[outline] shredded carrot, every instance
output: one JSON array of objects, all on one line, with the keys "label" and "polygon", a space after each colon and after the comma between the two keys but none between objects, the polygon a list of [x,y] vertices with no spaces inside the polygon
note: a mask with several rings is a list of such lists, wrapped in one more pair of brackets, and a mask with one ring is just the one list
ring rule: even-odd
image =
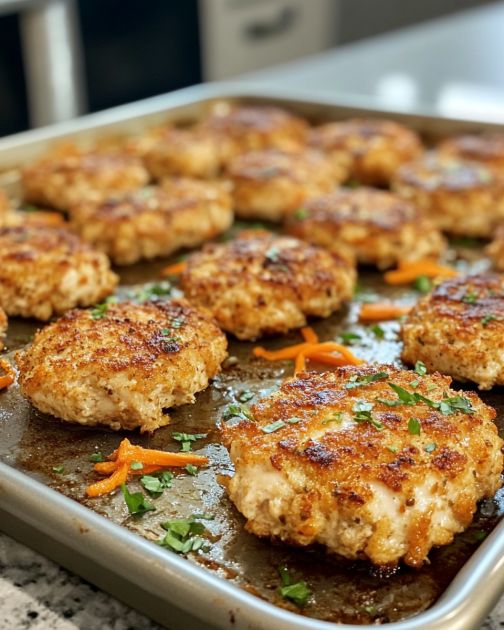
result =
[{"label": "shredded carrot", "polygon": [[388,284],[393,285],[409,284],[415,280],[420,276],[425,276],[430,278],[447,277],[452,277],[458,275],[458,272],[453,268],[439,264],[432,260],[427,259],[413,262],[403,261],[399,263],[398,269],[386,272],[383,277]]},{"label": "shredded carrot", "polygon": [[371,322],[395,319],[409,313],[412,307],[410,306],[398,305],[390,303],[372,303],[368,304],[362,304],[358,319],[362,322]]},{"label": "shredded carrot", "polygon": [[312,343],[317,343],[319,342],[319,338],[315,331],[311,327],[307,326],[302,328],[301,329],[301,334],[305,342]]},{"label": "shredded carrot", "polygon": [[183,261],[170,265],[161,270],[161,276],[167,276],[178,275],[182,273],[186,269],[187,265],[186,261]]},{"label": "shredded carrot", "polygon": [[297,374],[305,370],[306,368],[306,362],[305,355],[304,353],[300,353],[296,356],[295,361],[294,373]]},{"label": "shredded carrot", "polygon": [[[343,366],[348,364],[348,361],[343,357],[339,356],[339,357],[332,354],[326,353],[315,353],[310,355],[309,360],[319,363],[337,366]],[[362,363],[362,361],[359,362]]]},{"label": "shredded carrot", "polygon": [[[107,457],[109,461],[95,463],[94,471],[104,474],[110,474],[110,477],[89,486],[86,490],[87,496],[94,497],[108,493],[126,482],[128,475],[143,474],[151,473],[166,467],[182,467],[188,464],[203,465],[208,462],[208,458],[189,452],[183,452],[174,453],[144,448],[140,446],[131,444],[129,440],[125,438],[114,452]],[[131,470],[131,462],[137,462],[143,465],[140,470]]]},{"label": "shredded carrot", "polygon": [[15,373],[14,369],[9,362],[5,359],[0,359],[0,368],[6,373],[0,377],[0,390],[6,389],[14,382],[15,378]]}]

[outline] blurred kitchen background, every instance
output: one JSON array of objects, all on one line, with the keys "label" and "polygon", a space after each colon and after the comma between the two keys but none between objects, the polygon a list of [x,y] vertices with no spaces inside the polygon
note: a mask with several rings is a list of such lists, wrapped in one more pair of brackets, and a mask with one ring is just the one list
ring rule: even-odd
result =
[{"label": "blurred kitchen background", "polygon": [[[474,7],[480,7],[492,4],[490,0],[339,0],[52,0],[0,0],[0,135],[8,134],[170,91],[205,81],[227,79],[318,53],[331,48],[345,47],[350,43]],[[431,71],[435,75],[437,61],[430,50],[424,49]],[[502,53],[496,61],[502,67]]]}]

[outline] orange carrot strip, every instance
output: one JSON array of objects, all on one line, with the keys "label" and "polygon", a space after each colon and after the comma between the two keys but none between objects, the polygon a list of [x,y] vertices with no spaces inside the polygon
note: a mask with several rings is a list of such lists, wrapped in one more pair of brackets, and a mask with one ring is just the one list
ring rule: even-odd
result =
[{"label": "orange carrot strip", "polygon": [[393,285],[407,284],[412,282],[420,276],[426,276],[430,278],[443,277],[452,277],[458,275],[457,271],[450,267],[441,265],[431,260],[425,260],[413,262],[404,261],[399,264],[398,269],[386,272],[383,277],[388,284]]},{"label": "orange carrot strip", "polygon": [[362,322],[371,322],[395,319],[401,316],[408,314],[412,308],[411,306],[398,305],[389,303],[373,303],[369,304],[362,304],[358,319]]},{"label": "orange carrot strip", "polygon": [[339,357],[332,354],[326,353],[313,353],[309,358],[309,360],[319,363],[337,366],[343,366],[348,364],[348,360],[343,357]]},{"label": "orange carrot strip", "polygon": [[117,468],[119,464],[115,461],[109,461],[107,462],[98,462],[93,466],[93,470],[105,474],[112,474]]},{"label": "orange carrot strip", "polygon": [[295,361],[294,373],[295,375],[305,370],[306,368],[306,364],[305,357],[304,353],[300,353],[296,356]]},{"label": "orange carrot strip", "polygon": [[319,343],[319,339],[317,334],[316,333],[313,329],[313,328],[306,326],[308,327],[305,327],[301,328],[301,334],[305,342],[312,343]]},{"label": "orange carrot strip", "polygon": [[168,266],[161,270],[161,275],[166,276],[174,275],[178,275],[182,273],[186,269],[187,265],[186,261],[182,261]]},{"label": "orange carrot strip", "polygon": [[86,494],[90,497],[95,497],[112,492],[112,491],[126,482],[128,474],[128,464],[124,463],[118,467],[116,471],[109,477],[91,485],[86,488]]},{"label": "orange carrot strip", "polygon": [[334,342],[322,342],[324,343],[315,344],[309,349],[305,353],[309,359],[313,354],[327,353],[332,352],[337,352],[343,356],[347,361],[349,363],[356,365],[360,364],[365,362],[356,357],[348,348],[338,343]]},{"label": "orange carrot strip", "polygon": [[[315,348],[314,350],[306,353],[306,358],[312,360],[316,357],[327,358],[327,361],[318,361],[321,362],[326,362],[331,364],[346,365],[360,365],[366,362],[351,354],[349,355],[345,355],[342,353],[338,356],[328,352],[319,351]],[[337,360],[334,362],[331,360],[333,359]]]},{"label": "orange carrot strip", "polygon": [[295,359],[298,353],[313,345],[313,344],[305,342],[306,343],[297,344],[274,351],[269,351],[262,347],[255,347],[252,352],[256,356],[271,361],[276,361],[290,359]]},{"label": "orange carrot strip", "polygon": [[0,359],[0,368],[6,373],[0,377],[0,390],[6,389],[14,382],[15,378],[15,373],[14,369],[9,362],[5,359]]},{"label": "orange carrot strip", "polygon": [[160,451],[147,449],[143,449],[140,447],[133,447],[139,449],[137,452],[129,461],[137,461],[147,465],[173,467],[182,467],[188,464],[201,465],[208,463],[208,457],[197,455],[193,453],[171,452]]}]

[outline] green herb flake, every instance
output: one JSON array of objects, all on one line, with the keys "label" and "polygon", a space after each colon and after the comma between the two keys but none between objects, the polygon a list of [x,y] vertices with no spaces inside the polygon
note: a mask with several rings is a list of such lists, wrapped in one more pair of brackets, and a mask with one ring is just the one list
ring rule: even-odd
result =
[{"label": "green herb flake", "polygon": [[426,453],[431,453],[435,451],[437,447],[438,446],[434,443],[429,443],[424,446],[423,449]]},{"label": "green herb flake", "polygon": [[286,566],[281,566],[278,570],[282,581],[282,585],[279,590],[280,595],[285,599],[291,601],[300,607],[304,607],[307,603],[311,595],[311,592],[305,581],[301,581],[293,583],[288,570]]},{"label": "green herb flake", "polygon": [[140,303],[157,300],[158,298],[171,295],[172,291],[172,287],[171,283],[167,281],[162,282],[150,285],[146,285],[133,292],[131,296],[134,300]]},{"label": "green herb flake", "polygon": [[496,320],[497,318],[492,314],[487,314],[481,319],[481,323],[483,327],[487,327],[490,322]]},{"label": "green herb flake", "polygon": [[408,432],[412,435],[420,435],[421,431],[421,424],[420,420],[414,417],[411,417],[408,422]]},{"label": "green herb flake", "polygon": [[53,466],[52,469],[53,472],[58,474],[62,474],[64,471],[65,470],[63,465],[56,465],[58,466]]},{"label": "green herb flake", "polygon": [[138,461],[132,461],[130,464],[130,469],[133,470],[142,470],[144,466],[142,465],[144,464]]},{"label": "green herb flake", "polygon": [[417,277],[413,283],[413,288],[417,291],[421,293],[429,293],[432,288],[432,282],[429,277],[425,275],[420,275],[422,276]]},{"label": "green herb flake", "polygon": [[181,452],[190,452],[192,443],[200,439],[203,439],[207,437],[207,434],[200,433],[196,434],[183,433],[179,432],[172,433],[172,438],[177,441],[181,443]]},{"label": "green herb flake", "polygon": [[187,519],[179,519],[163,522],[161,525],[166,532],[164,538],[160,540],[158,544],[176,553],[185,554],[201,550],[206,551],[210,548],[207,540],[201,537],[201,534],[205,533],[206,529],[203,523],[196,519],[205,520],[207,515],[194,515]]},{"label": "green herb flake", "polygon": [[392,407],[403,405],[413,405],[419,402],[422,402],[431,408],[439,410],[442,414],[447,415],[459,412],[469,414],[474,413],[474,409],[469,399],[460,395],[449,397],[445,393],[441,401],[434,401],[417,392],[409,392],[405,389],[391,382],[387,383],[396,394],[398,398],[397,400],[381,399],[376,399],[379,403]]},{"label": "green herb flake", "polygon": [[344,332],[339,335],[339,340],[345,345],[350,345],[354,343],[355,342],[361,341],[362,337],[358,333],[352,332]]},{"label": "green herb flake", "polygon": [[340,411],[336,411],[331,413],[328,417],[323,420],[322,419],[322,424],[325,425],[333,423],[341,423],[344,417],[344,412]]},{"label": "green herb flake", "polygon": [[369,423],[378,430],[382,430],[383,426],[381,422],[374,418],[373,417],[371,412],[375,404],[365,401],[361,400],[356,402],[352,409],[354,413],[353,420],[358,423]]},{"label": "green herb flake", "polygon": [[422,361],[418,360],[415,364],[414,370],[417,375],[421,376],[425,376],[427,373],[427,369],[425,365]]},{"label": "green herb flake", "polygon": [[253,399],[255,395],[252,391],[248,390],[243,390],[238,393],[236,397],[239,402],[244,403],[248,402],[252,399]]},{"label": "green herb flake", "polygon": [[95,305],[91,311],[91,316],[94,321],[102,319],[106,316],[109,306],[111,304],[117,303],[117,297],[113,296],[110,296],[102,303]]},{"label": "green herb flake", "polygon": [[192,464],[187,464],[184,468],[189,475],[194,476],[196,475],[198,471],[198,467],[197,467]]},{"label": "green herb flake", "polygon": [[160,496],[164,490],[172,487],[173,473],[168,471],[164,471],[157,475],[143,475],[140,479],[142,486],[154,497]]},{"label": "green herb flake", "polygon": [[124,484],[121,485],[121,490],[129,512],[131,515],[140,516],[146,513],[146,512],[155,510],[155,507],[146,499],[145,495],[141,492],[130,493],[128,487]]},{"label": "green herb flake", "polygon": [[359,377],[360,376],[355,375],[351,377],[348,382],[343,385],[347,389],[351,389],[371,384],[372,383],[389,377],[389,374],[386,372],[378,372],[376,373],[367,375]]},{"label": "green herb flake", "polygon": [[395,445],[391,445],[387,447],[389,451],[395,454],[399,451],[399,447]]},{"label": "green herb flake", "polygon": [[372,326],[371,325],[370,330],[374,335],[377,339],[383,339],[385,335],[385,331],[384,330],[380,325],[376,324]]},{"label": "green herb flake", "polygon": [[419,386],[420,382],[419,380],[414,380],[409,383],[412,388],[415,389]]},{"label": "green herb flake", "polygon": [[470,291],[465,294],[461,299],[461,301],[468,304],[472,304],[476,303],[478,298],[478,294],[474,291]]},{"label": "green herb flake", "polygon": [[301,221],[306,219],[309,215],[308,209],[305,207],[299,207],[294,213],[294,218],[297,220]]},{"label": "green herb flake", "polygon": [[234,418],[238,418],[244,420],[251,420],[253,419],[249,411],[245,408],[239,405],[235,404],[230,404],[224,411],[222,416],[222,420],[226,421]]},{"label": "green herb flake", "polygon": [[101,452],[96,452],[92,454],[91,454],[89,458],[89,461],[95,463],[103,462],[106,460]]},{"label": "green herb flake", "polygon": [[487,537],[488,533],[482,530],[476,530],[478,531],[474,531],[473,536],[475,540],[479,542],[483,540]]},{"label": "green herb flake", "polygon": [[302,421],[302,418],[293,416],[295,417],[286,418],[285,422],[289,424],[296,424]]},{"label": "green herb flake", "polygon": [[265,433],[269,434],[277,431],[281,429],[286,426],[286,423],[282,420],[277,420],[265,426],[261,427],[261,430]]}]

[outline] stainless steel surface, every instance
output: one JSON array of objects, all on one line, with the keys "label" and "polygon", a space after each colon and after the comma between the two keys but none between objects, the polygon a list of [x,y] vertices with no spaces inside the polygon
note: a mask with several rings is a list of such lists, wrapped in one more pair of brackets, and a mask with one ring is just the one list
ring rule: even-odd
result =
[{"label": "stainless steel surface", "polygon": [[[61,547],[47,542],[46,552],[105,588],[170,627],[181,627],[187,624],[171,610],[174,605],[199,617],[206,628],[211,620],[217,627],[256,628],[330,628],[334,624],[307,618],[279,608],[256,597],[210,572],[153,545],[125,528],[109,521],[46,486],[48,475],[37,459],[36,441],[48,430],[52,436],[52,453],[67,448],[61,437],[66,430],[54,421],[46,423],[35,414],[26,416],[26,406],[14,398],[11,412],[0,411],[0,423],[12,430],[12,444],[16,444],[24,431],[23,450],[31,456],[10,462],[30,471],[31,477],[0,463],[0,526],[29,543],[30,531],[37,531],[49,541],[56,541]],[[53,139],[76,134],[83,140],[109,133],[127,133],[155,123],[164,118],[197,117],[208,106],[208,100],[220,97],[243,96],[229,88],[215,86],[188,90],[169,96],[122,108],[52,129],[32,132],[0,142],[0,163],[5,168],[43,151]],[[428,610],[406,620],[388,625],[400,630],[426,628],[474,629],[497,600],[504,585],[504,523],[501,522],[473,555],[437,602]],[[351,106],[317,102],[265,94],[264,99],[277,101],[315,119],[335,118],[364,113]],[[415,116],[402,118],[432,137],[443,133],[479,126],[456,121],[442,121]],[[83,474],[78,474],[78,484],[72,476],[72,488],[60,488],[79,499]],[[329,331],[342,324],[338,317],[319,325],[321,331]],[[119,436],[88,434],[86,440],[117,441]],[[380,349],[389,357],[396,344]],[[221,402],[218,397],[212,402],[214,414]],[[248,346],[235,346],[245,356]],[[164,441],[162,430],[152,440]],[[125,273],[125,284],[136,280]],[[3,436],[3,453],[10,445]],[[118,518],[117,505],[109,514]],[[96,566],[105,568],[106,574],[95,570]],[[215,388],[203,397],[214,396]],[[52,485],[59,485],[53,474]],[[29,334],[31,327],[27,323],[25,332]],[[146,595],[135,600],[136,593]],[[338,625],[342,629],[356,626]],[[273,368],[264,366],[265,373]]]}]

